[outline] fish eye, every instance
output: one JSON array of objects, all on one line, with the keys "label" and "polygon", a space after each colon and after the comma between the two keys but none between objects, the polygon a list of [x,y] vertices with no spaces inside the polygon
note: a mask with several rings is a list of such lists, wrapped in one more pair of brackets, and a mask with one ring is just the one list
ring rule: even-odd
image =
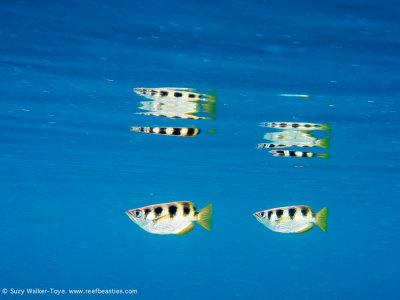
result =
[{"label": "fish eye", "polygon": [[142,212],[140,211],[135,211],[135,216],[137,217],[141,217],[142,216]]},{"label": "fish eye", "polygon": [[260,215],[262,217],[266,216],[265,215],[265,212],[261,212]]}]

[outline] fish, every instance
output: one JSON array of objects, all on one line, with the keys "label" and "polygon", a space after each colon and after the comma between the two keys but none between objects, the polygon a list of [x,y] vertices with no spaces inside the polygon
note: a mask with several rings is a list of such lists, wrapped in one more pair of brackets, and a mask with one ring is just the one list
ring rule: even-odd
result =
[{"label": "fish", "polygon": [[193,137],[198,135],[201,131],[201,130],[197,128],[185,127],[148,127],[134,126],[130,128],[130,131],[136,132],[140,132],[154,134],[165,135],[174,136],[189,137]]},{"label": "fish", "polygon": [[199,211],[197,212],[194,203],[187,201],[177,201],[179,202],[174,202],[151,205],[126,211],[126,213],[133,222],[146,231],[154,234],[165,235],[171,234],[182,235],[192,231],[195,226],[195,221],[210,232],[212,228],[212,219],[213,207],[211,203]]},{"label": "fish", "polygon": [[330,154],[328,153],[320,153],[308,152],[289,150],[272,150],[268,152],[273,154],[273,156],[286,157],[307,157],[305,158],[318,157],[328,159],[330,158]]},{"label": "fish", "polygon": [[199,104],[197,100],[185,100],[167,99],[161,98],[163,99],[154,99],[151,101],[144,101],[140,102],[141,106],[138,108],[147,112],[139,112],[135,114],[144,115],[162,117],[172,118],[189,119],[213,119],[213,117],[199,116],[195,115],[198,113],[213,113],[212,108],[217,103],[209,103]]},{"label": "fish", "polygon": [[[299,140],[299,139],[292,142],[289,141],[284,143],[280,143],[278,142],[283,142],[282,139],[274,140],[279,143],[259,143],[257,147],[257,149],[268,148],[276,148],[297,147],[317,147],[317,146],[322,148],[329,149],[330,147],[330,141],[331,137],[327,135],[327,137],[320,139]],[[300,142],[298,143],[295,142]]]},{"label": "fish", "polygon": [[264,122],[260,123],[261,128],[262,127],[276,128],[283,129],[302,130],[306,131],[319,130],[323,130],[327,132],[332,132],[330,124],[326,124],[306,123],[286,122]]},{"label": "fish", "polygon": [[284,233],[304,233],[312,229],[316,225],[322,229],[326,234],[328,230],[328,225],[327,221],[328,217],[328,208],[324,207],[320,212],[316,213],[308,206],[302,205],[297,205],[295,206],[291,206],[275,208],[257,212],[253,214],[259,222],[263,224],[268,228],[273,231]]},{"label": "fish", "polygon": [[216,95],[211,95],[193,92],[195,91],[195,89],[185,88],[177,88],[165,87],[163,88],[135,88],[133,89],[135,93],[141,96],[152,99],[161,98],[179,99],[186,100],[193,100],[212,101],[216,101]]}]

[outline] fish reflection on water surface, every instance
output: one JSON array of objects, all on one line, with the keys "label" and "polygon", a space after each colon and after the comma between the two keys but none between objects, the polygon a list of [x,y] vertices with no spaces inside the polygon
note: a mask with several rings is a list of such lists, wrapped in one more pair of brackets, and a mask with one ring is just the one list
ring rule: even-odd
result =
[{"label": "fish reflection on water surface", "polygon": [[173,136],[188,137],[193,137],[198,135],[201,131],[201,130],[197,128],[187,127],[148,127],[134,126],[130,128],[130,131],[154,134],[163,135]]}]

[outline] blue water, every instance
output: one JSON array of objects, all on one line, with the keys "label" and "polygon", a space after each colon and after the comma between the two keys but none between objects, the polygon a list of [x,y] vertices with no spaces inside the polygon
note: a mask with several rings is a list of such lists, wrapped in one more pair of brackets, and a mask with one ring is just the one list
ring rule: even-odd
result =
[{"label": "blue water", "polygon": [[[0,238],[0,288],[113,289],[138,289],[134,296],[116,295],[112,298],[169,299],[395,299],[400,281],[398,202],[400,188],[399,139],[400,6],[397,1],[187,1],[28,1],[0,2],[0,169]],[[168,86],[218,90],[217,120],[189,120],[137,115],[142,98],[133,92],[134,87],[164,87]],[[162,236],[150,234],[141,229],[123,213],[127,210],[151,204],[190,200],[199,208],[214,203],[213,229],[210,233],[197,225],[193,231],[184,236]],[[329,123],[332,129],[330,149],[303,148],[299,150],[330,153],[330,158],[273,157],[266,149],[255,149],[266,133],[275,130],[258,126],[262,122],[298,122]],[[254,212],[276,207],[306,204],[317,211],[327,205],[330,211],[328,235],[316,227],[305,234],[282,234],[270,231],[253,217]],[[201,134],[191,139],[130,132],[130,126],[195,126],[202,129]],[[285,97],[280,94],[308,94],[311,98]],[[9,293],[0,298],[16,298]]]}]

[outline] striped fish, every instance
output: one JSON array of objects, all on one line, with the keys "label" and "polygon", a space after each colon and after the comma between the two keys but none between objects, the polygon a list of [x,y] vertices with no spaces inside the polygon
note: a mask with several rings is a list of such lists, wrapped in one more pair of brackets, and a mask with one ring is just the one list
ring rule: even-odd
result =
[{"label": "striped fish", "polygon": [[318,153],[308,152],[289,150],[272,150],[268,152],[273,154],[273,156],[286,157],[305,157],[309,158],[314,157],[318,157],[322,158],[329,159],[330,155],[329,153]]},{"label": "striped fish", "polygon": [[180,202],[175,202],[152,205],[130,210],[126,212],[130,219],[147,232],[163,235],[170,234],[183,235],[193,230],[196,222],[209,231],[211,230],[211,220],[213,209],[212,204],[209,204],[198,212],[197,213],[196,208],[192,202],[186,201],[182,201]]},{"label": "striped fish", "polygon": [[259,124],[262,127],[276,128],[283,129],[302,130],[306,131],[319,130],[323,130],[327,132],[331,132],[331,126],[328,124],[324,124],[306,123],[286,122],[264,122]]},{"label": "striped fish", "polygon": [[152,99],[161,98],[181,99],[188,100],[194,100],[213,101],[217,99],[214,95],[210,95],[193,92],[196,89],[184,88],[174,88],[167,87],[163,88],[133,88],[134,92],[141,96]]},{"label": "striped fish", "polygon": [[[277,148],[298,147],[321,147],[327,149],[331,148],[330,147],[330,143],[331,138],[330,136],[320,139],[311,140],[313,139],[311,139],[307,141],[304,140],[297,144],[289,141],[292,141],[289,139],[284,141],[286,142],[283,143],[259,143],[257,147],[257,149],[268,148]],[[281,142],[284,140],[280,139],[279,141]]]},{"label": "striped fish", "polygon": [[327,219],[328,217],[328,208],[326,207],[319,212],[315,214],[309,206],[301,205],[297,206],[292,206],[275,208],[257,212],[253,214],[259,222],[263,224],[268,228],[273,231],[284,233],[303,233],[312,229],[316,223],[325,233],[328,229]]},{"label": "striped fish", "polygon": [[154,134],[165,135],[174,136],[189,137],[193,137],[198,135],[201,131],[201,130],[197,128],[185,127],[139,127],[135,126],[130,128],[130,131],[136,132],[140,132]]}]

